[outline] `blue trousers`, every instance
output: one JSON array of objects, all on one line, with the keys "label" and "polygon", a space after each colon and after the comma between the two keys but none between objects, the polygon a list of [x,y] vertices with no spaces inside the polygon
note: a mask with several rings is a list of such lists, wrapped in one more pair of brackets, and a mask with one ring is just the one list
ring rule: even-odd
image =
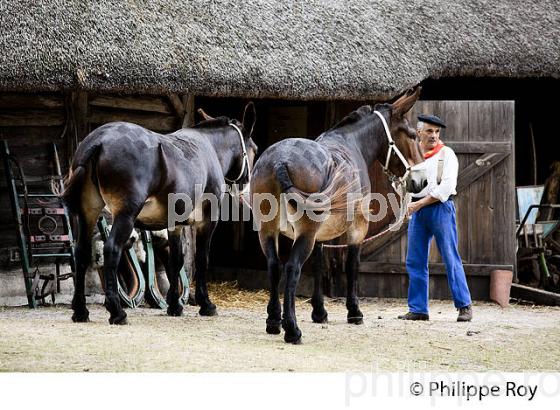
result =
[{"label": "blue trousers", "polygon": [[428,259],[431,240],[434,236],[446,269],[449,287],[453,298],[455,307],[460,308],[471,304],[471,299],[462,262],[458,250],[458,246],[456,222],[456,211],[452,199],[443,203],[439,202],[423,207],[412,215],[408,228],[408,247],[406,261],[406,266],[409,277],[408,302],[410,312],[428,314],[429,283]]}]

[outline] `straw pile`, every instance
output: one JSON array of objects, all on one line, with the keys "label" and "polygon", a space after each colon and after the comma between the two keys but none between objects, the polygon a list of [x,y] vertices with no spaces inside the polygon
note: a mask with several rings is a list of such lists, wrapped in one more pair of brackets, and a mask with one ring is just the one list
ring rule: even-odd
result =
[{"label": "straw pile", "polygon": [[[220,308],[241,308],[246,309],[265,308],[269,299],[269,294],[268,290],[251,290],[241,289],[236,281],[232,281],[228,282],[212,282],[208,283],[208,290],[211,301],[216,304]],[[310,299],[304,298],[296,298],[296,306],[305,303]],[[194,288],[190,291],[194,293]]]}]

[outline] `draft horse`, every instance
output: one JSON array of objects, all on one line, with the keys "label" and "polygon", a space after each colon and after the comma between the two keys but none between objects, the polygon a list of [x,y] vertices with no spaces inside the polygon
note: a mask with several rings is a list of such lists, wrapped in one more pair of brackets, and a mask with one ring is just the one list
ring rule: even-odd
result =
[{"label": "draft horse", "polygon": [[[253,207],[253,216],[260,226],[259,239],[262,250],[267,259],[268,274],[270,279],[270,297],[267,309],[266,331],[271,334],[280,334],[280,324],[285,331],[284,340],[289,343],[299,344],[302,334],[297,325],[294,298],[302,266],[312,252],[316,241],[325,241],[344,235],[348,246],[346,265],[348,323],[363,324],[363,315],[358,306],[356,282],[361,244],[367,233],[369,223],[363,212],[356,212],[353,218],[347,218],[348,207],[354,207],[372,190],[368,171],[375,161],[379,161],[390,178],[406,185],[408,192],[418,192],[427,184],[422,170],[412,170],[413,166],[423,161],[419,146],[415,139],[416,133],[410,126],[405,116],[417,100],[420,92],[420,87],[404,95],[392,104],[377,104],[374,109],[366,105],[346,117],[331,129],[325,132],[315,140],[296,138],[285,139],[269,147],[257,161],[253,170],[250,185]],[[278,254],[278,234],[283,234],[294,241],[284,268],[285,284],[283,311],[279,300],[279,282],[282,270]],[[320,282],[321,272],[315,272],[315,284],[312,299],[312,320],[317,323],[327,322]],[[282,201],[281,194],[292,194],[285,207],[285,215],[280,210],[273,219],[270,215],[272,207],[269,201],[256,201],[257,194],[272,195],[281,209]],[[282,217],[295,214],[298,204],[319,214],[329,207],[330,212],[325,220],[318,221],[307,213],[298,218],[292,218],[282,225]],[[310,196],[321,192],[328,200],[311,200]],[[349,193],[359,193],[357,203],[351,203]]]},{"label": "draft horse", "polygon": [[74,322],[85,322],[90,320],[84,294],[85,273],[91,258],[91,237],[101,210],[107,206],[113,217],[113,226],[104,247],[105,305],[110,314],[109,324],[127,324],[126,314],[119,301],[117,290],[117,269],[122,250],[134,227],[152,230],[169,229],[170,258],[168,275],[170,286],[167,296],[167,315],[180,317],[183,308],[179,302],[178,274],[183,264],[181,232],[186,223],[194,226],[196,233],[195,275],[196,280],[195,301],[200,307],[199,314],[209,316],[216,314],[216,308],[208,296],[205,274],[207,267],[211,239],[217,224],[215,205],[209,200],[199,201],[181,224],[172,229],[168,228],[168,210],[183,215],[190,211],[185,201],[177,201],[172,209],[168,209],[169,194],[183,194],[195,201],[196,191],[216,198],[218,208],[224,193],[225,182],[241,184],[247,183],[257,148],[251,137],[256,118],[254,105],[250,102],[245,108],[241,122],[224,117],[206,120],[190,128],[184,128],[166,135],[156,133],[134,124],[122,122],[108,123],[91,132],[79,145],[75,154],[62,196],[71,216],[77,220],[78,236],[76,251],[76,283],[72,305]]}]

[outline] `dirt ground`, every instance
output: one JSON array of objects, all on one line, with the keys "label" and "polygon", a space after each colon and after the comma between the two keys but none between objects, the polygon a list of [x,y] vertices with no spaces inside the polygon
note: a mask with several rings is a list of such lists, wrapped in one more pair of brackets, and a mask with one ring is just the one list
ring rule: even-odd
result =
[{"label": "dirt ground", "polygon": [[370,299],[360,301],[365,323],[360,326],[347,324],[344,300],[326,300],[329,317],[328,325],[313,324],[310,317],[311,306],[306,299],[298,299],[297,306],[299,325],[303,333],[303,344],[297,346],[285,344],[282,335],[273,336],[265,333],[266,293],[241,291],[227,285],[215,285],[209,290],[219,308],[219,315],[211,318],[198,316],[196,307],[188,306],[183,317],[169,317],[161,310],[142,308],[129,310],[129,325],[116,327],[108,324],[108,314],[100,304],[89,305],[91,322],[84,324],[71,323],[71,309],[66,305],[30,310],[26,308],[0,308],[0,371],[17,372],[172,372],[293,371],[297,372],[340,371],[560,371],[560,308],[517,305],[504,309],[489,303],[474,303],[474,322],[460,324],[455,321],[457,313],[449,301],[432,301],[430,322],[404,322],[395,317],[406,310],[406,300]]}]

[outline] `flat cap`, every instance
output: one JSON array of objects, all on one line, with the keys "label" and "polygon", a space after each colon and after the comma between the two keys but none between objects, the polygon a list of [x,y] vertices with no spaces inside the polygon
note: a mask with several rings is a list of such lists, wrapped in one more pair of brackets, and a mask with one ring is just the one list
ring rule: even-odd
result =
[{"label": "flat cap", "polygon": [[424,114],[422,114],[417,117],[419,121],[420,121],[441,127],[442,128],[446,128],[446,126],[442,119],[434,115]]}]

